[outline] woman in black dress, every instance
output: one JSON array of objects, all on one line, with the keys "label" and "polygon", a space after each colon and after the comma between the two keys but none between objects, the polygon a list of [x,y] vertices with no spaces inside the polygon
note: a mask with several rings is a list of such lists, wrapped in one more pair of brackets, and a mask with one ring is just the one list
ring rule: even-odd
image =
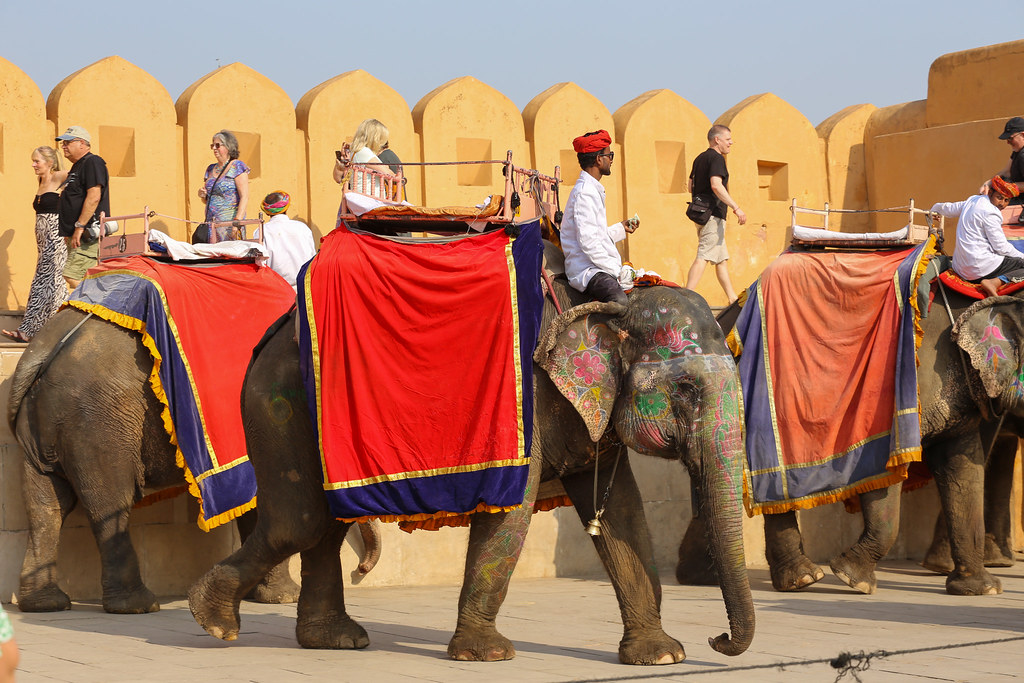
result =
[{"label": "woman in black dress", "polygon": [[36,213],[35,232],[39,255],[26,306],[26,311],[21,325],[14,331],[0,330],[0,334],[20,342],[28,342],[67,299],[68,293],[62,274],[68,257],[66,242],[58,233],[58,206],[59,192],[67,178],[68,172],[60,170],[57,151],[47,145],[34,150],[32,154],[32,167],[38,178],[38,188],[33,203]]}]

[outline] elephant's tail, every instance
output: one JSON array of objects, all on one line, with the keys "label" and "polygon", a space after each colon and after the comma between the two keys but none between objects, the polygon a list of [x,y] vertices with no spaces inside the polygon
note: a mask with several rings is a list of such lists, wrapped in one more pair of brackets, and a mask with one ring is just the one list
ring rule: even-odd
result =
[{"label": "elephant's tail", "polygon": [[[8,402],[8,424],[12,432],[16,435],[18,418],[25,400],[33,386],[45,375],[47,369],[71,338],[93,314],[84,314],[74,309],[65,308],[50,320],[38,334],[34,336],[22,354],[11,380],[11,387]],[[61,327],[70,328],[64,334]],[[81,318],[74,324],[76,317]]]}]

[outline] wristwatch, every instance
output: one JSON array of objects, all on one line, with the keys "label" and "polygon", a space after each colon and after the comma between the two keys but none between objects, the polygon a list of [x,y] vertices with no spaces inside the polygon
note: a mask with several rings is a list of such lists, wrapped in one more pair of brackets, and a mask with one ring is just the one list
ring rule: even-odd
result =
[{"label": "wristwatch", "polygon": [[83,230],[85,226],[86,225],[77,221],[73,224],[76,229],[83,228]]}]

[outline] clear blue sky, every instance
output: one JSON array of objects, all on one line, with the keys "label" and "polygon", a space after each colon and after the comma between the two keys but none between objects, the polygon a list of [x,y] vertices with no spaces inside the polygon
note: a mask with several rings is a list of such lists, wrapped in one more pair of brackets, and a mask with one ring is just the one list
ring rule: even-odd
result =
[{"label": "clear blue sky", "polygon": [[929,64],[945,53],[1024,38],[1019,11],[1008,5],[940,1],[928,3],[873,0],[811,3],[802,1],[694,3],[684,0],[503,2],[456,0],[369,2],[338,1],[160,2],[116,0],[33,2],[29,0],[0,0],[0,55],[26,71],[45,95],[70,72],[116,53],[155,76],[175,100],[188,85],[218,66],[240,61],[270,78],[297,101],[307,90],[340,73],[360,67],[395,88],[412,107],[425,93],[455,77],[470,75],[500,90],[522,108],[537,94],[555,83],[571,80],[600,99],[612,112],[632,98],[650,89],[670,88],[702,110],[712,120],[747,96],[770,91],[795,106],[815,125],[847,105],[865,103],[883,106],[925,98]]}]

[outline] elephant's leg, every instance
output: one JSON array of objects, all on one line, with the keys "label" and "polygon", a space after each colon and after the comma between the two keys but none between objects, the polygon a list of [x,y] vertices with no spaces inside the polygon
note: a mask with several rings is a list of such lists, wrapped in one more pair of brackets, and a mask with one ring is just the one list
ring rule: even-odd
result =
[{"label": "elephant's leg", "polygon": [[[299,595],[299,586],[292,580],[289,570],[289,560],[287,559],[273,567],[245,597],[259,603],[277,604],[297,602]],[[257,510],[251,510],[236,519],[236,524],[242,544],[255,529],[257,521]]]},{"label": "elephant's leg", "polygon": [[71,609],[70,597],[58,587],[57,555],[61,525],[76,503],[75,495],[70,485],[65,479],[52,475],[43,474],[26,461],[23,470],[23,493],[26,504],[29,528],[27,547],[20,578],[18,606],[22,612],[45,612]]},{"label": "elephant's leg", "polygon": [[805,556],[795,510],[785,513],[764,515],[766,548],[766,559],[769,565],[773,587],[778,591],[788,592],[804,588],[824,578],[824,570]]},{"label": "elephant's leg", "polygon": [[941,502],[946,515],[954,568],[946,579],[946,591],[955,595],[977,595],[1002,593],[1001,582],[984,568],[984,456],[979,435],[975,432],[960,437],[938,440],[926,449],[925,454],[928,466],[936,480]]},{"label": "elephant's leg", "polygon": [[709,542],[707,536],[706,518],[702,514],[692,517],[679,547],[676,574],[677,581],[682,585],[719,585],[719,578],[709,551]]},{"label": "elephant's leg", "polygon": [[[644,512],[642,499],[634,478],[626,452],[623,448],[604,512],[601,518],[602,532],[600,536],[592,536],[595,546],[615,590],[623,622],[624,634],[619,645],[619,661],[629,664],[669,664],[683,661],[685,657],[683,645],[663,631],[660,614],[661,586],[654,560],[652,544]],[[563,485],[583,523],[587,524],[595,515],[593,496],[594,485],[593,472],[585,472],[562,478]],[[604,455],[600,464],[598,490],[603,495],[613,471],[615,457]]]},{"label": "elephant's leg", "polygon": [[[223,640],[235,640],[238,636],[240,625],[239,606],[242,599],[275,567],[279,565],[296,552],[316,544],[324,533],[323,520],[311,519],[308,527],[306,532],[282,542],[272,542],[268,539],[270,523],[260,516],[255,527],[238,550],[212,568],[192,585],[188,592],[190,610],[199,625],[212,635]],[[326,508],[326,500],[320,503]]]},{"label": "elephant's leg", "polygon": [[984,515],[986,536],[985,541],[984,564],[988,567],[1009,567],[1015,563],[1012,549],[1010,508],[1015,462],[1019,439],[1015,436],[1000,436],[994,446],[986,464],[985,473]]},{"label": "elephant's leg", "polygon": [[344,602],[343,582],[340,558],[340,547],[351,524],[332,521],[327,531],[315,546],[302,552],[302,585],[298,604],[296,631],[297,641],[302,647],[316,649],[361,649],[368,646],[370,640],[365,630],[347,614]]},{"label": "elephant's leg", "polygon": [[899,527],[901,488],[903,484],[899,483],[889,487],[868,492],[860,495],[863,517],[864,528],[860,537],[854,545],[831,562],[830,567],[835,575],[854,589],[869,595],[875,591],[877,582],[874,570],[879,560],[889,551],[896,539]]},{"label": "elephant's leg", "polygon": [[531,520],[540,479],[541,459],[535,442],[522,506],[508,512],[478,513],[472,517],[463,585],[459,601],[457,626],[448,646],[448,653],[451,658],[464,661],[499,661],[515,657],[514,645],[496,629],[496,618],[507,592],[509,582],[521,552]]},{"label": "elephant's leg", "polygon": [[931,544],[921,564],[925,569],[944,575],[948,575],[954,569],[948,534],[948,527],[944,512],[940,507]]},{"label": "elephant's leg", "polygon": [[131,487],[122,488],[118,484],[115,477],[111,477],[111,486],[105,497],[98,492],[80,492],[80,501],[85,509],[98,546],[101,562],[101,578],[103,607],[108,613],[121,614],[136,614],[160,611],[159,601],[143,582],[138,557],[129,535],[129,519],[132,501],[126,492],[119,495],[113,492],[133,491]]}]

